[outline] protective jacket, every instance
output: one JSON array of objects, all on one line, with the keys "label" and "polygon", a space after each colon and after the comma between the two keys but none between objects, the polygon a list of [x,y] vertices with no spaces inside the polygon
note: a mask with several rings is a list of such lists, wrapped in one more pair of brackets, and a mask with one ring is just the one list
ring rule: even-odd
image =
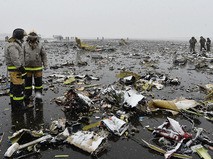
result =
[{"label": "protective jacket", "polygon": [[10,38],[8,41],[8,42],[5,47],[5,58],[7,67],[9,72],[10,80],[10,98],[12,110],[12,112],[21,111],[19,110],[24,110],[25,108],[23,101],[24,99],[24,81],[21,75],[23,73],[19,71],[24,65],[24,53],[22,48],[22,44],[19,40],[14,38]]},{"label": "protective jacket", "polygon": [[206,42],[206,45],[211,45],[211,40],[209,38]]},{"label": "protective jacket", "polygon": [[36,42],[36,45],[32,46],[31,46],[27,41],[24,45],[25,62],[25,70],[28,71],[35,71],[42,70],[43,67],[41,66],[47,67],[47,57],[46,52],[42,44],[38,42]]},{"label": "protective jacket", "polygon": [[30,102],[30,96],[32,95],[33,85],[33,80],[34,82],[34,88],[35,94],[42,94],[42,88],[43,90],[42,83],[42,73],[43,65],[46,69],[47,67],[47,57],[46,52],[43,46],[38,40],[34,41],[27,40],[27,41],[24,45],[25,63],[25,69],[27,72],[27,76],[25,79],[25,103],[28,105]]},{"label": "protective jacket", "polygon": [[200,42],[201,45],[205,45],[206,41],[206,39],[205,38],[201,38],[199,42]]},{"label": "protective jacket", "polygon": [[211,45],[211,41],[208,37],[206,42],[207,50],[209,53]]},{"label": "protective jacket", "polygon": [[21,67],[22,66],[24,66],[24,53],[22,48],[22,44],[21,41],[18,40],[13,38],[10,38],[6,46],[5,47],[5,51],[4,49],[5,55],[6,64],[7,66],[9,71],[15,70]]},{"label": "protective jacket", "polygon": [[189,41],[190,45],[193,46],[197,43],[197,41],[194,37],[194,40],[192,37]]}]

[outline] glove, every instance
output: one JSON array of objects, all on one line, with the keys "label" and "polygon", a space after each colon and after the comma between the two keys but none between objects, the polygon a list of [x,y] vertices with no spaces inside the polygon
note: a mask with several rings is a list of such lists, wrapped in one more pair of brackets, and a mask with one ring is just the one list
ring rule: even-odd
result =
[{"label": "glove", "polygon": [[18,67],[18,71],[22,73],[21,74],[22,79],[24,79],[26,77],[27,73],[24,67],[22,65],[19,69]]},{"label": "glove", "polygon": [[22,74],[26,73],[25,68],[22,66],[18,68],[18,71],[22,73]]}]

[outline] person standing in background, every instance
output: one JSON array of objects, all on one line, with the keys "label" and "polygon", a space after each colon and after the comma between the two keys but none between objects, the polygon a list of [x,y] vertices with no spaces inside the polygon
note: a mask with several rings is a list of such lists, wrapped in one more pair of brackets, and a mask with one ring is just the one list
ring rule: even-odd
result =
[{"label": "person standing in background", "polygon": [[202,51],[202,49],[206,50],[205,46],[206,42],[206,39],[201,36],[200,39],[199,43],[200,41],[200,51]]},{"label": "person standing in background", "polygon": [[211,45],[211,41],[210,38],[207,38],[206,44],[207,50],[208,53],[210,50]]},{"label": "person standing in background", "polygon": [[190,46],[190,52],[196,53],[195,52],[195,45],[197,42],[197,40],[193,37],[189,40]]}]

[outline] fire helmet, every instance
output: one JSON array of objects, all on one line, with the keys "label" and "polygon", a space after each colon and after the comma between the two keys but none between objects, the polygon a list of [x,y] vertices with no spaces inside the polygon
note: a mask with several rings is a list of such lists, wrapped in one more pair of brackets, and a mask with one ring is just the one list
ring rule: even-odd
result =
[{"label": "fire helmet", "polygon": [[21,39],[25,38],[23,37],[27,35],[25,31],[23,29],[19,28],[18,28],[14,30],[13,33],[12,37],[19,40],[23,40]]}]

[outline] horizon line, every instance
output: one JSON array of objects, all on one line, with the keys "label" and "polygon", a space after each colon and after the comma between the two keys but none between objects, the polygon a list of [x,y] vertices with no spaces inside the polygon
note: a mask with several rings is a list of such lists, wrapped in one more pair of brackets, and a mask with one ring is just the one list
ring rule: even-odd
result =
[{"label": "horizon line", "polygon": [[[114,40],[118,39],[116,40],[123,39],[139,40],[179,40],[184,41],[189,39],[192,38],[187,36],[185,37],[131,37],[125,36],[125,38],[120,36],[121,37],[106,37],[102,36],[100,37],[98,36],[94,37],[90,37],[84,36],[86,37],[76,36],[79,37],[81,39],[97,39],[101,40],[102,38],[106,39],[110,39]],[[52,36],[42,35],[41,33],[41,37],[44,39],[54,39],[53,37],[54,35],[58,36],[62,36],[65,40],[66,37],[72,38],[73,37],[77,37],[75,36],[63,36],[59,34],[58,35],[54,34]],[[4,40],[5,36],[11,36],[11,34],[5,33],[0,33],[0,39]],[[213,38],[213,37],[209,37],[209,38]],[[200,37],[199,35],[198,37]]]}]

